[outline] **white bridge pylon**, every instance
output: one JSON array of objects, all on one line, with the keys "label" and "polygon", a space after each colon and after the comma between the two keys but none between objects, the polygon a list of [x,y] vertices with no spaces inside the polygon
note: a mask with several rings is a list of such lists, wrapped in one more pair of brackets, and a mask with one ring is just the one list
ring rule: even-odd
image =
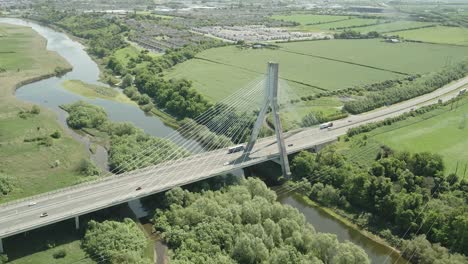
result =
[{"label": "white bridge pylon", "polygon": [[279,115],[278,92],[278,81],[279,63],[269,62],[268,65],[268,71],[265,88],[265,95],[262,106],[252,131],[252,133],[244,152],[247,156],[251,152],[257,140],[261,128],[265,120],[267,112],[270,108],[273,116],[274,128],[275,126],[276,141],[278,146],[281,168],[282,166],[282,172],[284,177],[289,178],[291,174],[289,164],[286,148],[284,141],[281,121]]}]

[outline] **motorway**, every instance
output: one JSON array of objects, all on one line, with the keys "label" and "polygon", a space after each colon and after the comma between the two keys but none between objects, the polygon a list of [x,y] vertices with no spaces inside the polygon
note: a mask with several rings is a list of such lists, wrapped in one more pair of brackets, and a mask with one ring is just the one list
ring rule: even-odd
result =
[{"label": "motorway", "polygon": [[[270,160],[278,159],[278,149],[275,137],[269,137],[258,141],[249,157],[239,152],[230,154],[224,149],[199,154],[175,161],[167,162],[146,168],[119,175],[108,177],[101,180],[70,187],[50,193],[6,204],[0,207],[0,238],[6,237],[105,208],[180,186],[250,166]],[[435,103],[440,99],[445,101],[458,95],[457,91],[468,84],[468,76],[431,93],[394,105],[363,114],[351,116],[334,122],[333,128],[321,130],[316,128],[301,129],[289,132],[284,134],[288,154],[312,148],[318,145],[336,140],[338,136],[345,134],[349,128],[372,122],[379,121],[389,117],[393,117],[423,106]],[[42,212],[48,212],[48,217],[39,217]],[[32,201],[35,205],[29,206]],[[141,186],[141,190],[136,189]]]}]

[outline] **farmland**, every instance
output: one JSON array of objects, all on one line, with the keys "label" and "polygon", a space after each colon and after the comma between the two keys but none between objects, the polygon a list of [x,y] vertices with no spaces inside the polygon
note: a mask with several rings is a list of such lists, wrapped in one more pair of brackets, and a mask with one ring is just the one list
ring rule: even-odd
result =
[{"label": "farmland", "polygon": [[400,31],[411,29],[419,28],[421,27],[434,25],[434,23],[427,22],[409,21],[394,21],[396,22],[384,23],[380,24],[371,26],[355,28],[354,30],[364,33],[367,33],[372,31],[376,31],[382,33]]},{"label": "farmland", "polygon": [[468,146],[467,132],[468,128],[468,99],[466,98],[458,103],[458,107],[454,107],[454,110],[450,111],[450,106],[425,114],[422,116],[409,119],[398,123],[391,126],[378,129],[373,132],[375,139],[380,142],[398,150],[404,150],[414,152],[421,152],[425,151],[437,153],[443,156],[447,173],[455,172],[457,163],[461,166],[468,162],[468,153],[466,150]]},{"label": "farmland", "polygon": [[458,172],[463,171],[465,165],[468,161],[468,152],[464,151],[468,148],[468,139],[466,138],[468,126],[468,97],[464,96],[462,100],[453,104],[453,109],[451,104],[414,117],[372,130],[371,132],[367,133],[367,140],[363,140],[361,136],[355,136],[348,142],[343,142],[339,144],[344,150],[348,158],[362,165],[367,166],[372,163],[382,144],[386,145],[395,150],[400,151],[408,151],[413,153],[420,152],[428,152],[437,153],[442,156],[446,166],[445,173],[451,173],[456,171],[458,162]]},{"label": "farmland", "polygon": [[402,31],[391,33],[397,35],[406,39],[434,43],[448,44],[463,45],[468,46],[468,29],[460,27],[449,27],[437,26],[439,27],[434,27],[418,29],[414,30]]},{"label": "farmland", "polygon": [[[166,78],[183,77],[193,81],[194,87],[213,101],[217,101],[234,92],[265,72],[266,63],[273,60],[281,64],[280,77],[288,81],[294,92],[298,97],[309,95],[325,90],[334,90],[392,79],[400,78],[406,76],[395,72],[412,74],[433,71],[444,66],[448,57],[454,62],[462,59],[468,55],[468,48],[458,47],[437,46],[428,44],[409,43],[391,44],[376,40],[332,40],[330,41],[300,42],[281,44],[278,50],[266,49],[257,50],[232,47],[225,47],[208,50],[198,54],[196,58],[178,65],[166,74]],[[429,61],[427,57],[428,53],[432,54]]]},{"label": "farmland", "polygon": [[271,17],[271,18],[279,20],[290,21],[299,23],[302,25],[315,24],[324,23],[328,23],[336,21],[345,20],[349,19],[349,17],[347,16],[327,15],[323,15],[301,14],[295,14],[293,15],[275,15]]}]

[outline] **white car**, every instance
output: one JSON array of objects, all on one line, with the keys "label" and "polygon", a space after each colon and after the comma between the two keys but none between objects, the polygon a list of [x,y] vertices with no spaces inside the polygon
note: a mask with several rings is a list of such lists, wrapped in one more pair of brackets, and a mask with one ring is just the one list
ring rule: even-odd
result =
[{"label": "white car", "polygon": [[30,202],[28,205],[29,207],[34,206],[38,203],[36,202]]},{"label": "white car", "polygon": [[47,212],[43,212],[40,216],[40,218],[47,217],[48,215],[48,213]]},{"label": "white car", "polygon": [[230,164],[229,160],[228,162],[226,162],[222,165],[225,166],[230,165]]}]

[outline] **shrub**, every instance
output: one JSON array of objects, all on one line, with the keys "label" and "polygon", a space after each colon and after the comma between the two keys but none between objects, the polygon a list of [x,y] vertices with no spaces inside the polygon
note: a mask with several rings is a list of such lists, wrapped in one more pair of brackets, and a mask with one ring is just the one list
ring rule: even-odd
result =
[{"label": "shrub", "polygon": [[65,249],[61,249],[53,253],[53,256],[55,259],[64,258],[67,254]]},{"label": "shrub", "polygon": [[96,176],[100,174],[99,168],[90,160],[86,159],[83,159],[80,163],[78,169],[79,173],[86,176]]},{"label": "shrub", "polygon": [[6,195],[12,191],[13,187],[12,181],[13,181],[11,177],[2,173],[0,173],[0,195]]},{"label": "shrub", "polygon": [[61,137],[61,133],[57,130],[58,131],[53,132],[50,136],[53,138],[58,139]]},{"label": "shrub", "polygon": [[40,108],[38,106],[34,105],[31,110],[30,113],[32,114],[36,114],[36,115],[40,113]]}]

